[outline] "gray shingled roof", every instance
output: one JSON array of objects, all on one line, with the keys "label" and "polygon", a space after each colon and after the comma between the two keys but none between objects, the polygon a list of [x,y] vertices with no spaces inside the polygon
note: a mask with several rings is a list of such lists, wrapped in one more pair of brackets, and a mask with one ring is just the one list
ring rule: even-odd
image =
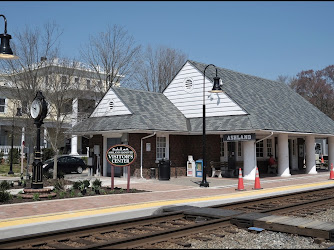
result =
[{"label": "gray shingled roof", "polygon": [[112,87],[112,89],[115,93],[129,109],[133,113],[130,115],[126,115],[103,117],[91,117],[73,127],[72,132],[82,132],[89,131],[94,132],[100,131],[123,130],[149,130],[172,131],[187,131],[186,119],[182,113],[161,93],[150,92],[116,87]]},{"label": "gray shingled roof", "polygon": [[[233,126],[230,121],[234,120],[236,128],[249,129],[249,125],[254,130],[268,130],[311,133],[330,134],[334,134],[334,121],[319,110],[290,88],[286,84],[249,75],[217,67],[217,74],[222,79],[224,92],[229,96],[245,110],[249,113],[248,117],[249,123],[245,117],[230,117],[206,118],[213,124],[218,123],[222,126],[217,126],[218,130],[230,130]],[[214,67],[208,67],[205,72],[206,76],[212,80],[216,72]],[[193,61],[188,61],[194,66],[203,73],[207,65]],[[202,123],[202,118],[191,120],[192,127]],[[212,129],[209,124],[205,126],[208,130]]]},{"label": "gray shingled roof", "polygon": [[[227,95],[246,111],[249,115],[230,116],[220,117],[206,117],[206,131],[226,131],[259,130],[287,131],[301,133],[334,134],[334,121],[327,116],[295,92],[286,84],[249,75],[217,67],[218,75],[222,80],[223,84],[223,89]],[[105,117],[96,117],[89,118],[73,127],[72,132],[84,132],[88,131],[93,132],[119,130],[148,130],[173,131],[182,132],[186,131],[193,132],[202,132],[203,118],[194,118],[186,119],[180,111],[161,93],[150,92],[123,88],[112,88],[116,94],[132,112],[132,115],[128,115]],[[207,64],[204,64],[188,60],[191,64],[203,73]],[[214,67],[208,67],[206,71],[206,76],[212,80],[216,72]]]}]

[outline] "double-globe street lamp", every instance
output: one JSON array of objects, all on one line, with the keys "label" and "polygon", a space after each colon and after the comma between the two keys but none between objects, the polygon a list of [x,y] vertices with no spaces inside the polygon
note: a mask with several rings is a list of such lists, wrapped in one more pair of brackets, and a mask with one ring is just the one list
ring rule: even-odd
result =
[{"label": "double-globe street lamp", "polygon": [[206,122],[206,118],[205,109],[206,111],[205,104],[205,75],[206,69],[210,66],[211,66],[215,67],[216,72],[216,76],[213,78],[214,82],[213,87],[211,91],[208,92],[213,93],[222,93],[223,91],[221,88],[220,83],[220,79],[217,75],[217,70],[216,66],[212,64],[210,64],[205,67],[204,71],[203,90],[203,135],[202,139],[203,153],[202,151],[203,157],[202,155],[203,161],[203,167],[202,180],[200,184],[200,187],[209,187],[209,184],[206,179],[206,125],[205,120]]}]

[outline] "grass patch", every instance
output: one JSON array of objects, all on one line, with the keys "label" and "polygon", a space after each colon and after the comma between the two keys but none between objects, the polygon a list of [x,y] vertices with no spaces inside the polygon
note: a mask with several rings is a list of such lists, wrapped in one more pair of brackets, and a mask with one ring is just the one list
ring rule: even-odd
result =
[{"label": "grass patch", "polygon": [[[0,164],[0,175],[4,175],[8,176],[8,171],[9,173],[10,167],[10,165],[8,164]],[[14,173],[14,176],[20,176],[21,170],[21,165],[19,164],[13,164],[12,167],[12,169]],[[25,163],[23,170],[24,174],[26,173],[26,165]],[[9,175],[9,176],[13,176],[13,175]]]}]

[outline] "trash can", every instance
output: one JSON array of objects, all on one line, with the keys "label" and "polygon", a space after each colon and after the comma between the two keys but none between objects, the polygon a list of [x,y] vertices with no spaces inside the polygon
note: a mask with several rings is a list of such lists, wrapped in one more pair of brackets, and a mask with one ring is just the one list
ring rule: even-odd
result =
[{"label": "trash can", "polygon": [[161,159],[163,160],[159,160],[159,166],[158,170],[159,174],[159,180],[170,180],[170,161],[165,159]]},{"label": "trash can", "polygon": [[155,179],[156,177],[156,168],[150,168],[150,179]]}]

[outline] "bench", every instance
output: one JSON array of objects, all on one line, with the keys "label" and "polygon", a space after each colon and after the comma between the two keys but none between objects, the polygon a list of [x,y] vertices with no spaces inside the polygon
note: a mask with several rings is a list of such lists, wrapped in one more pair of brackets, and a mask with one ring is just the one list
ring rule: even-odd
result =
[{"label": "bench", "polygon": [[228,166],[228,162],[217,162],[211,161],[210,164],[212,172],[212,176],[211,174],[212,177],[218,176],[217,177],[221,176],[222,177],[234,177],[238,175],[238,169],[229,169]]},{"label": "bench", "polygon": [[271,174],[269,173],[277,174],[277,165],[268,165],[268,172],[266,173]]}]

